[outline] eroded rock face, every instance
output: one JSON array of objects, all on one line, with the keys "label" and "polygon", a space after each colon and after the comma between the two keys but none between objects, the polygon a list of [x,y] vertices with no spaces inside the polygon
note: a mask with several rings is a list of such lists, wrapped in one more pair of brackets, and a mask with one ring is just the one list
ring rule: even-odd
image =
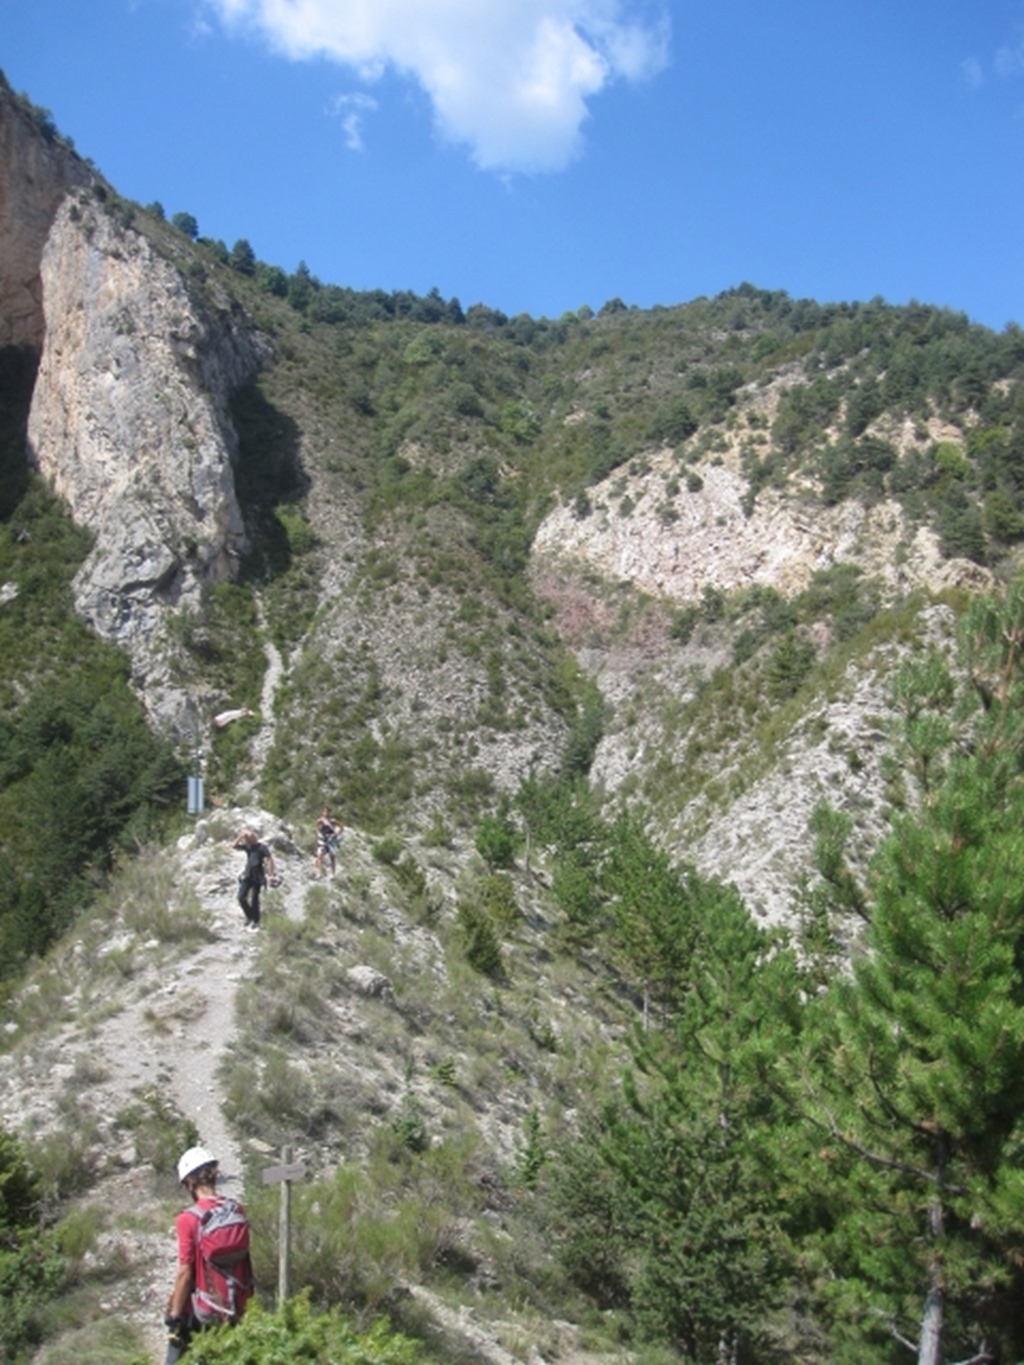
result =
[{"label": "eroded rock face", "polygon": [[[665,486],[677,469],[670,451],[649,456],[644,472],[633,477],[611,476],[592,491],[593,511],[581,517],[569,503],[555,508],[540,527],[534,543],[534,565],[553,571],[560,563],[595,572],[607,581],[626,581],[648,593],[682,605],[698,602],[707,588],[728,592],[757,585],[772,588],[789,597],[806,588],[815,572],[844,562],[855,565],[896,594],[924,585],[934,590],[957,585],[976,591],[988,586],[992,575],[965,560],[943,560],[936,535],[927,528],[910,528],[898,503],[886,501],[870,507],[855,499],[827,508],[805,506],[789,491],[764,490],[749,513],[743,505],[748,481],[726,462],[702,464],[699,489],[680,489],[672,500],[665,500]],[[632,509],[625,515],[612,491],[618,483],[627,486]]]},{"label": "eroded rock face", "polygon": [[14,98],[0,76],[0,278],[0,347],[15,345],[36,348],[41,344],[44,328],[39,271],[42,250],[55,215],[69,189],[86,184],[91,173],[65,144],[44,134],[28,110]]},{"label": "eroded rock face", "polygon": [[230,578],[247,543],[231,466],[237,443],[228,410],[229,395],[266,359],[265,346],[242,312],[225,298],[196,305],[179,270],[159,256],[145,237],[122,224],[89,195],[68,196],[57,213],[43,249],[40,268],[45,330],[28,428],[30,456],[79,523],[95,531],[96,543],[74,581],[76,607],[99,633],[125,647],[132,658],[134,680],[156,720],[175,729],[183,723],[189,704],[171,683],[167,629],[169,612],[198,603],[202,587]]},{"label": "eroded rock face", "polygon": [[99,178],[27,103],[13,95],[0,74],[0,346],[26,347],[40,356],[28,425],[29,458],[66,503],[75,521],[93,531],[96,543],[74,582],[77,609],[102,635],[124,647],[131,657],[134,682],[155,720],[166,729],[191,729],[191,701],[172,679],[174,648],[168,627],[174,612],[198,604],[202,588],[233,576],[247,540],[235,491],[233,462],[237,443],[228,408],[230,396],[265,360],[270,349],[238,305],[208,289],[198,302],[179,270],[132,227]]}]

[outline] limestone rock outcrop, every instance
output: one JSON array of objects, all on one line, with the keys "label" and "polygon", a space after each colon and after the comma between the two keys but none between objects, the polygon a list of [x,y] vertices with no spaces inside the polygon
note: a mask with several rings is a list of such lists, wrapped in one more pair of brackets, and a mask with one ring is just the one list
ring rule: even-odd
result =
[{"label": "limestone rock outcrop", "polygon": [[0,346],[40,346],[44,330],[40,277],[41,253],[55,215],[70,188],[87,184],[92,173],[65,143],[45,131],[27,106],[15,99],[0,74],[0,269]]},{"label": "limestone rock outcrop", "polygon": [[75,521],[93,531],[95,544],[73,583],[77,608],[100,634],[127,649],[135,684],[155,721],[167,730],[191,730],[195,702],[175,680],[172,617],[183,609],[199,607],[203,588],[233,577],[247,542],[235,488],[237,441],[229,411],[230,395],[266,361],[270,349],[239,305],[209,286],[201,290],[134,225],[133,213],[55,131],[45,114],[13,94],[0,74],[0,347],[24,347],[40,357],[28,420],[28,457],[66,503]]},{"label": "limestone rock outcrop", "polygon": [[232,577],[247,543],[232,472],[237,443],[229,412],[230,396],[266,359],[267,347],[238,305],[209,294],[197,303],[178,268],[158,254],[149,241],[87,195],[69,196],[57,213],[42,254],[41,272],[45,330],[28,428],[30,456],[79,523],[95,531],[96,542],[74,583],[77,608],[103,636],[123,645],[131,655],[134,680],[156,720],[173,728],[183,723],[189,702],[172,685],[167,613],[198,604],[202,588]]},{"label": "limestone rock outcrop", "polygon": [[677,471],[671,450],[648,456],[644,470],[632,477],[616,473],[591,490],[592,509],[582,517],[569,502],[556,507],[540,526],[534,544],[534,565],[553,574],[562,566],[595,573],[609,582],[626,581],[647,593],[683,605],[699,602],[707,588],[727,592],[754,586],[770,587],[788,597],[805,589],[815,572],[842,563],[855,565],[897,595],[924,584],[934,591],[955,585],[977,591],[990,585],[991,574],[966,560],[942,558],[936,534],[930,528],[909,526],[899,504],[888,500],[872,506],[851,499],[829,508],[802,505],[792,491],[764,490],[751,511],[743,506],[748,483],[740,471],[738,453],[729,461],[705,462],[700,468],[699,488],[680,488],[673,500],[666,499],[665,488]]}]

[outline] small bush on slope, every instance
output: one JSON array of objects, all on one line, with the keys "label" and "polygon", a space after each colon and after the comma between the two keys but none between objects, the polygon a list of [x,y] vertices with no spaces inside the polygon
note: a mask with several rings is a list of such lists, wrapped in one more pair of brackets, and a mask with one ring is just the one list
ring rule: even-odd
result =
[{"label": "small bush on slope", "polygon": [[279,1312],[271,1313],[255,1302],[240,1324],[232,1329],[218,1329],[195,1338],[187,1356],[194,1365],[210,1365],[214,1362],[223,1362],[227,1365],[265,1365],[268,1360],[283,1365],[293,1361],[317,1362],[321,1365],[413,1365],[420,1358],[413,1342],[390,1331],[386,1323],[378,1322],[367,1333],[359,1333],[335,1310],[318,1314],[311,1309],[307,1295],[287,1300]]}]

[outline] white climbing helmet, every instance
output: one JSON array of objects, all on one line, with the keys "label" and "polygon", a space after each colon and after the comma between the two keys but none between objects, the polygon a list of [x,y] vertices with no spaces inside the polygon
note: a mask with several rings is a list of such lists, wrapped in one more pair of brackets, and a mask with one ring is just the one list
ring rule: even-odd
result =
[{"label": "white climbing helmet", "polygon": [[183,1183],[188,1176],[205,1166],[217,1163],[218,1158],[205,1148],[198,1146],[188,1149],[180,1158],[177,1166],[179,1182]]}]

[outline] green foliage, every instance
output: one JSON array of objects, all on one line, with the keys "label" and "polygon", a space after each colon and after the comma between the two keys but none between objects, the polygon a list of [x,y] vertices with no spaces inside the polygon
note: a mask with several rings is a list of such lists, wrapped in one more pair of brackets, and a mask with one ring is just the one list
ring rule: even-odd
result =
[{"label": "green foliage", "polygon": [[552,896],[572,925],[581,927],[594,921],[603,902],[598,876],[598,868],[606,846],[607,830],[598,813],[596,798],[582,780],[540,779],[530,777],[520,788],[516,800],[530,838],[539,843],[553,845]]},{"label": "green foliage", "polygon": [[11,869],[0,893],[0,933],[8,966],[30,953],[40,953],[69,923],[91,892],[87,878],[90,870],[109,867],[115,840],[142,839],[153,832],[160,808],[179,798],[184,785],[181,767],[168,746],[157,741],[149,732],[140,706],[129,693],[123,661],[97,648],[97,655],[31,699],[12,717],[0,722],[0,814],[6,830]]},{"label": "green foliage", "polygon": [[54,1234],[26,1232],[12,1245],[0,1246],[0,1301],[4,1306],[0,1319],[0,1358],[11,1361],[30,1358],[27,1352],[43,1339],[46,1307],[64,1287],[67,1270]]},{"label": "green foliage", "polygon": [[884,475],[895,467],[898,454],[892,444],[877,438],[863,437],[856,441],[844,439],[833,445],[826,446],[819,455],[819,465],[822,481],[822,499],[826,505],[833,505],[844,499],[856,498],[868,505],[877,501],[886,493]]},{"label": "green foliage", "polygon": [[527,1114],[524,1125],[524,1144],[517,1155],[517,1178],[524,1189],[532,1189],[536,1187],[548,1155],[545,1144],[542,1122],[537,1107],[532,1107]]},{"label": "green foliage", "polygon": [[[676,994],[676,1021],[664,1032],[648,1031],[636,1038],[636,1068],[626,1084],[628,1107],[609,1105],[563,1150],[552,1198],[560,1230],[559,1254],[576,1281],[603,1307],[628,1306],[636,1334],[647,1341],[671,1343],[687,1359],[715,1359],[723,1348],[728,1356],[769,1361],[796,1358],[783,1326],[794,1261],[786,1230],[780,1180],[772,1153],[784,1116],[759,1083],[758,1063],[780,987],[791,975],[784,955],[765,968],[767,942],[737,898],[721,888],[691,879],[690,894],[699,904],[699,935],[689,934],[688,991]],[[789,1132],[783,1146],[796,1155]],[[781,998],[793,999],[789,986]]]},{"label": "green foliage", "polygon": [[667,855],[654,845],[637,816],[622,814],[611,829],[606,860],[602,863],[600,885],[610,902],[614,925],[614,941],[624,955],[630,975],[654,998],[671,1005],[685,989],[699,923],[697,912],[701,884],[692,874],[676,871]]},{"label": "green foliage", "polygon": [[987,539],[1000,545],[1009,545],[1018,541],[1024,536],[1024,517],[1015,505],[1011,496],[1004,489],[994,489],[985,495],[982,512],[983,530]]},{"label": "green foliage", "polygon": [[16,1242],[19,1230],[31,1225],[38,1208],[40,1197],[38,1178],[29,1166],[21,1143],[5,1130],[0,1128],[0,1244],[11,1245]]},{"label": "green foliage", "polygon": [[256,260],[254,251],[247,239],[240,238],[235,243],[230,253],[229,262],[233,269],[247,275],[254,275],[256,268]]},{"label": "green foliage", "polygon": [[795,631],[788,631],[768,659],[766,667],[766,681],[771,696],[778,700],[794,695],[799,689],[808,675],[814,662],[815,653],[813,644]]},{"label": "green foliage", "polygon": [[67,1277],[67,1268],[54,1233],[41,1230],[38,1224],[41,1190],[38,1174],[31,1168],[21,1144],[4,1130],[0,1128],[0,1301],[4,1306],[0,1318],[0,1358],[14,1361],[42,1338],[44,1308],[62,1287]]},{"label": "green foliage", "polygon": [[986,545],[982,514],[975,504],[961,488],[954,486],[945,495],[939,510],[938,523],[941,550],[945,557],[964,557],[979,563],[986,563]]},{"label": "green foliage", "polygon": [[479,824],[475,841],[476,850],[491,869],[508,868],[513,865],[516,848],[516,837],[515,832],[508,819],[497,815],[485,815]]},{"label": "green foliage", "polygon": [[502,430],[520,444],[527,444],[537,439],[541,429],[541,424],[531,405],[522,401],[513,401],[506,404],[502,412],[501,421]]},{"label": "green foliage", "polygon": [[[1020,1291],[1015,1225],[1021,1213],[1015,1132],[1024,1109],[1024,1020],[1019,983],[1024,944],[1024,847],[1019,770],[1024,744],[1019,695],[1024,687],[1019,648],[1024,616],[1024,585],[1016,583],[1003,601],[981,601],[966,615],[966,661],[986,704],[977,711],[978,692],[958,694],[951,674],[937,663],[916,664],[898,687],[904,719],[899,741],[900,767],[913,776],[919,800],[896,818],[874,867],[864,949],[822,995],[813,996],[804,1049],[775,1063],[794,1101],[802,1106],[830,1148],[830,1160],[816,1169],[819,1196],[844,1212],[823,1231],[822,1247],[850,1290],[845,1312],[871,1311],[891,1318],[905,1337],[929,1330],[959,1357],[1000,1341],[1000,1355],[1019,1356],[1022,1342],[1005,1309]],[[842,903],[841,830],[826,863]],[[966,725],[974,738],[962,748],[956,737]]]},{"label": "green foliage", "polygon": [[[477,1216],[481,1203],[477,1140],[471,1133],[454,1140],[407,1144],[389,1121],[377,1130],[372,1150],[364,1163],[344,1162],[329,1179],[305,1182],[292,1190],[292,1281],[308,1287],[313,1303],[346,1312],[363,1331],[386,1311],[400,1311],[402,1301],[393,1294],[396,1283],[428,1279],[442,1270],[456,1220]],[[265,1191],[246,1201],[253,1224],[256,1283],[274,1283],[278,1205],[276,1192]]]},{"label": "green foliage", "polygon": [[698,606],[690,605],[686,607],[673,610],[668,631],[669,637],[683,645],[688,644],[700,619],[700,612]]},{"label": "green foliage", "polygon": [[808,586],[798,599],[796,605],[801,616],[811,621],[825,621],[830,623],[838,640],[848,639],[877,614],[879,599],[877,583],[865,582],[861,569],[853,564],[836,564],[814,572]]},{"label": "green foliage", "polygon": [[475,886],[475,892],[483,912],[499,933],[510,934],[515,930],[521,918],[516,899],[515,887],[511,877],[507,872],[496,871],[480,879]]},{"label": "green foliage", "polygon": [[587,679],[575,718],[567,740],[561,768],[563,777],[569,780],[586,775],[589,771],[604,732],[605,710],[604,702],[599,690],[593,680]]},{"label": "green foliage", "polygon": [[466,959],[473,968],[483,975],[499,982],[505,978],[505,968],[499,939],[494,926],[485,908],[477,900],[464,898],[459,903],[457,918]]},{"label": "green foliage", "polygon": [[387,866],[396,866],[403,851],[402,841],[395,835],[388,835],[376,841],[372,847],[372,854],[375,860]]},{"label": "green foliage", "polygon": [[182,210],[173,214],[171,220],[171,225],[191,240],[196,240],[199,232],[197,219],[191,214]]},{"label": "green foliage", "polygon": [[167,1096],[154,1088],[143,1092],[117,1115],[116,1127],[131,1134],[138,1159],[150,1165],[155,1172],[163,1173],[174,1169],[177,1158],[181,1152],[199,1142],[200,1134],[193,1121],[182,1118]]},{"label": "green foliage", "polygon": [[335,1307],[319,1313],[311,1306],[308,1292],[288,1300],[273,1313],[254,1301],[238,1326],[205,1332],[194,1338],[188,1353],[189,1360],[197,1365],[268,1365],[287,1365],[291,1362],[316,1362],[320,1365],[413,1365],[420,1358],[416,1343],[392,1330],[382,1318],[365,1332],[358,1332]]},{"label": "green foliage", "polygon": [[401,1147],[412,1153],[422,1153],[428,1149],[430,1141],[422,1107],[414,1094],[406,1090],[399,1108],[391,1120],[391,1129]]},{"label": "green foliage", "polygon": [[118,845],[130,845],[164,829],[167,810],[182,799],[185,773],[171,745],[150,734],[142,707],[130,690],[127,662],[119,652],[102,643],[74,617],[68,584],[87,547],[87,539],[69,524],[56,503],[33,481],[7,524],[0,528],[0,578],[18,586],[18,595],[0,615],[0,819],[4,834],[7,874],[0,888],[0,973],[12,971],[28,955],[42,952],[70,923],[94,893],[95,879],[111,865]]},{"label": "green foliage", "polygon": [[683,443],[699,429],[699,423],[686,398],[681,395],[676,395],[659,411],[652,417],[647,433],[653,441],[674,445]]},{"label": "green foliage", "polygon": [[816,443],[838,412],[841,396],[836,384],[823,377],[818,377],[812,383],[796,385],[788,389],[780,401],[772,429],[773,442],[787,455],[794,455],[804,447]]}]

